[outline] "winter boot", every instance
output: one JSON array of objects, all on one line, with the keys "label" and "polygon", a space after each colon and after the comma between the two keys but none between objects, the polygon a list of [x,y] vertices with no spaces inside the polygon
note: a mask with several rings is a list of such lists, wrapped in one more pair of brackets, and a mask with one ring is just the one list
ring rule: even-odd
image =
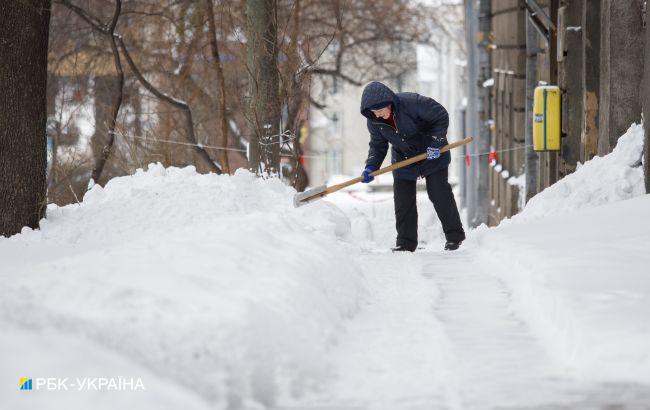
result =
[{"label": "winter boot", "polygon": [[458,249],[462,242],[462,241],[457,242],[447,241],[444,248],[446,250],[452,251]]},{"label": "winter boot", "polygon": [[406,251],[410,252],[414,252],[414,250],[406,248],[402,246],[396,246],[398,247],[391,248],[392,252],[402,252]]}]

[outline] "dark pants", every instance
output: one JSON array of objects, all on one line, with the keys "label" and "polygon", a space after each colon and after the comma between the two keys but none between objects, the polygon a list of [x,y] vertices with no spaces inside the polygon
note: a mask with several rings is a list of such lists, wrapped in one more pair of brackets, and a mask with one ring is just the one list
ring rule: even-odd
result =
[{"label": "dark pants", "polygon": [[[448,181],[448,169],[444,169],[426,177],[426,186],[428,195],[441,222],[447,241],[458,242],[465,240],[465,235],[451,187]],[[418,242],[417,236],[418,220],[416,198],[416,181],[401,179],[394,179],[394,198],[397,234],[396,245],[411,250],[416,250]]]}]

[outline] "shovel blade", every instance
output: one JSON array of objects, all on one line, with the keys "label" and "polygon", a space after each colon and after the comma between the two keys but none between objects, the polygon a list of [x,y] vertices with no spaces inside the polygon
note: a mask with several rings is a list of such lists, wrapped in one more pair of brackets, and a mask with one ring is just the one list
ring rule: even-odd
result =
[{"label": "shovel blade", "polygon": [[326,184],[318,187],[307,190],[303,192],[297,193],[294,197],[294,206],[297,207],[307,204],[307,203],[323,197],[327,188]]}]

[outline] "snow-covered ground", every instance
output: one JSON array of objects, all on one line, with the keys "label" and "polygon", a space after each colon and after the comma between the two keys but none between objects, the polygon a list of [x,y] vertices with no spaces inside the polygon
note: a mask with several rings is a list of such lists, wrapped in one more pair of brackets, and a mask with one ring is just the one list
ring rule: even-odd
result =
[{"label": "snow-covered ground", "polygon": [[620,139],[612,153],[603,157],[596,157],[533,198],[522,212],[496,228],[477,230],[472,237],[484,259],[494,259],[494,274],[504,280],[515,291],[512,306],[544,343],[551,356],[572,375],[581,379],[605,382],[650,383],[650,266],[650,196],[646,196],[641,165],[644,133],[642,125],[634,124]]},{"label": "snow-covered ground", "polygon": [[[198,175],[193,168],[177,169],[154,165],[146,172],[111,180],[104,189],[96,185],[79,205],[50,208],[41,229],[0,240],[0,301],[0,364],[0,402],[0,408],[33,408],[16,387],[19,377],[142,377],[146,388],[156,389],[157,379],[143,377],[144,371],[192,391],[214,407],[252,407],[272,404],[284,394],[294,394],[323,383],[328,374],[327,352],[349,317],[355,314],[366,291],[360,266],[346,238],[350,233],[348,218],[326,201],[294,210],[293,191],[280,182],[259,180],[246,171],[238,171],[234,176]],[[83,342],[84,359],[78,358],[74,349],[61,350],[44,342],[40,349],[56,357],[67,354],[65,364],[55,369],[31,353],[35,346],[25,332],[40,340],[65,336]],[[138,367],[104,367],[106,350],[115,352]],[[22,358],[12,367],[3,365],[16,356]],[[37,391],[46,401],[52,398],[45,392]],[[96,403],[114,409],[110,401]]]},{"label": "snow-covered ground", "polygon": [[633,124],[624,135],[619,138],[617,145],[610,154],[602,157],[597,156],[584,164],[578,164],[576,172],[567,176],[534,197],[526,205],[525,210],[512,218],[519,221],[536,219],[575,211],[582,208],[594,207],[635,197],[645,193],[643,170],[641,166],[643,148],[644,130],[642,124]]},{"label": "snow-covered ground", "polygon": [[[650,197],[642,192],[639,163],[642,132],[633,126],[611,155],[585,163],[576,173],[538,195],[521,215],[497,227],[473,230],[459,252],[442,252],[443,236],[432,206],[423,195],[418,198],[421,248],[414,254],[390,254],[394,238],[392,195],[355,190],[332,194],[325,200],[293,209],[293,191],[279,182],[259,180],[243,170],[233,176],[197,175],[193,169],[165,169],[156,164],[130,177],[117,178],[87,194],[82,204],[50,209],[41,230],[0,239],[0,409],[174,408],[251,409],[647,409],[650,395]],[[42,378],[139,378],[145,390],[18,390],[19,378]]]}]

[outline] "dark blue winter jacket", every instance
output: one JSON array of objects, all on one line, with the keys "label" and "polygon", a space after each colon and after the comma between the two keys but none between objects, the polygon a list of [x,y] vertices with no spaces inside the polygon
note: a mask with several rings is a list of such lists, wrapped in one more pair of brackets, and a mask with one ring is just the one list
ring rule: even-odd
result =
[{"label": "dark blue winter jacket", "polygon": [[[374,166],[379,169],[387,153],[389,141],[391,145],[392,163],[404,160],[425,152],[427,147],[441,147],[448,144],[446,137],[449,122],[447,110],[433,99],[414,93],[407,92],[395,94],[390,88],[379,82],[371,82],[364,89],[361,101],[361,112],[367,119],[367,126],[370,133],[369,153],[366,162],[366,166]],[[402,179],[415,180],[420,176],[424,177],[449,166],[450,160],[450,152],[445,152],[438,159],[421,161],[403,168],[393,171],[394,179]],[[369,108],[389,102],[392,106],[396,129],[381,119],[376,117]]]}]

